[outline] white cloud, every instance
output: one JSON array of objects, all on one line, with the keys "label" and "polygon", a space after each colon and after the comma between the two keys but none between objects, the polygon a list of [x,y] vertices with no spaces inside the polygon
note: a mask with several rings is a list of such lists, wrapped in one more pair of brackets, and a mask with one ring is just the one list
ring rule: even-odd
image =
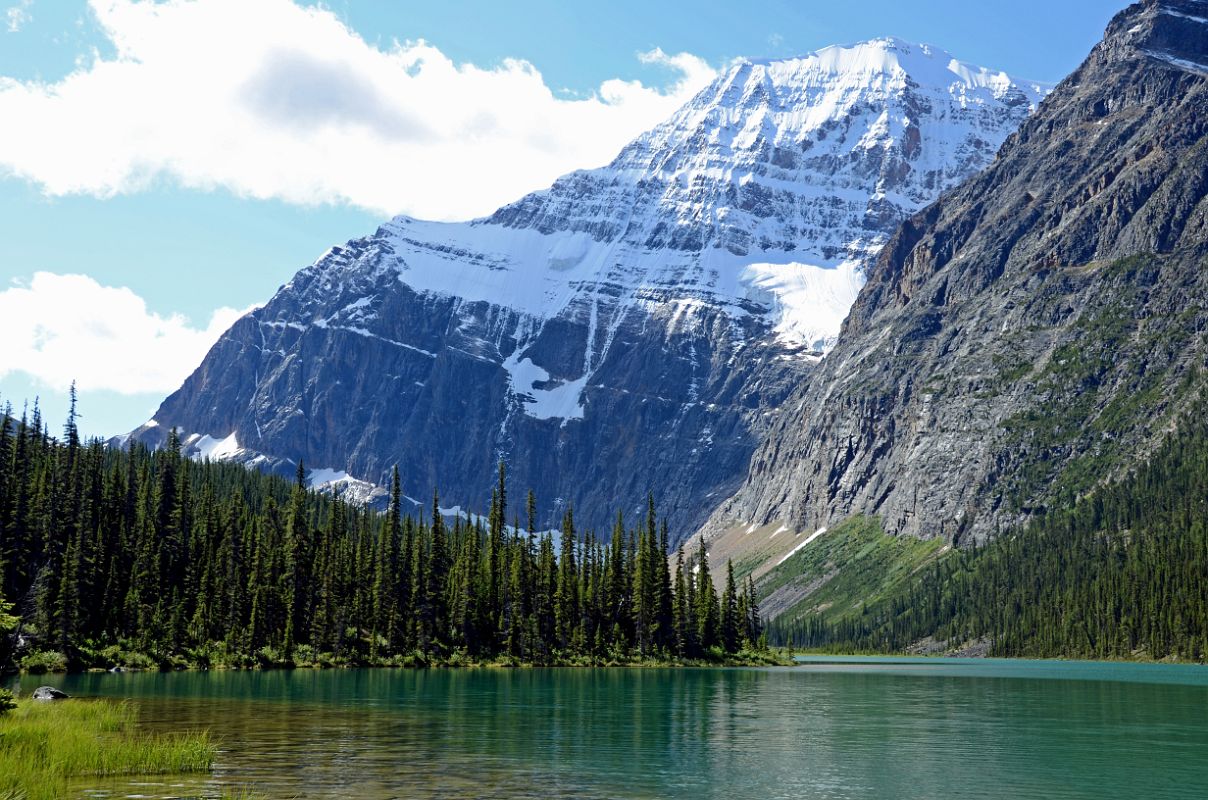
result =
[{"label": "white cloud", "polygon": [[20,31],[24,25],[32,21],[32,16],[29,11],[33,0],[21,0],[20,2],[5,9],[4,16],[6,28],[9,33],[15,33]]},{"label": "white cloud", "polygon": [[161,316],[147,309],[145,301],[129,289],[103,286],[88,276],[37,272],[28,286],[16,286],[0,293],[0,379],[14,372],[22,372],[57,390],[65,390],[74,379],[82,391],[108,389],[124,394],[174,391],[202,360],[206,352],[244,311],[224,307],[214,311],[206,328],[194,328],[182,315]]},{"label": "white cloud", "polygon": [[691,54],[668,55],[659,50],[640,55],[642,61],[674,70],[679,80],[664,92],[635,81],[607,80],[587,98],[567,97],[551,89],[531,63],[510,59],[491,69],[456,64],[425,41],[395,43],[383,49],[367,43],[327,9],[301,7],[288,0],[172,0],[156,3],[125,0],[90,0],[93,11],[117,53],[112,59],[96,58],[56,84],[0,80],[0,168],[37,184],[48,195],[83,193],[101,196],[136,191],[165,175],[191,189],[224,188],[241,195],[303,204],[348,203],[383,214],[406,213],[428,218],[455,219],[488,213],[572,169],[604,165],[630,139],[659,122],[715,76],[708,64]]}]

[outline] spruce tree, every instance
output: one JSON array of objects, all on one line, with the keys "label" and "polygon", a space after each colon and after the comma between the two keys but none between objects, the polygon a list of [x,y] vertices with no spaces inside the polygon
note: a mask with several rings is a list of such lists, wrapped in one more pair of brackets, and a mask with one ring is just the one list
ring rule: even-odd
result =
[{"label": "spruce tree", "polygon": [[557,647],[563,650],[569,650],[576,625],[579,621],[578,598],[579,593],[576,560],[576,533],[574,522],[573,508],[568,508],[563,519],[558,571],[554,600],[554,609]]},{"label": "spruce tree", "polygon": [[697,640],[700,648],[705,651],[720,644],[720,616],[718,596],[711,577],[705,543],[702,538],[700,542],[696,566],[697,570],[695,598],[696,603],[695,614],[697,629]]},{"label": "spruce tree", "polygon": [[692,653],[692,647],[694,622],[692,618],[691,600],[688,594],[684,571],[684,554],[682,545],[677,549],[674,591],[674,620],[673,624],[675,636],[673,650],[678,657],[689,657]]},{"label": "spruce tree", "polygon": [[299,459],[286,525],[284,563],[284,585],[283,589],[285,624],[283,646],[287,660],[292,655],[298,633],[303,631],[310,612],[308,570],[312,558],[306,499],[306,475],[303,462]]},{"label": "spruce tree", "polygon": [[720,642],[724,651],[728,653],[737,652],[741,642],[742,630],[744,626],[739,611],[737,591],[733,571],[732,560],[727,560],[726,581],[721,601]]},{"label": "spruce tree", "polygon": [[753,649],[766,650],[766,641],[764,637],[763,625],[753,579],[748,574],[746,589],[746,613],[747,638]]}]

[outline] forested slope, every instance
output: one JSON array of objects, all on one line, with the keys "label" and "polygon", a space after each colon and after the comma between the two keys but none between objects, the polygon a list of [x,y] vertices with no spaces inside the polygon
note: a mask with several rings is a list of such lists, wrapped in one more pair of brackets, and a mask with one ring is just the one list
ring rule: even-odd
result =
[{"label": "forested slope", "polygon": [[1049,511],[1020,532],[1000,538],[983,547],[950,552],[924,569],[906,588],[894,595],[837,619],[815,614],[779,617],[770,623],[771,638],[809,647],[849,651],[904,651],[912,648],[959,649],[974,642],[1001,656],[1182,659],[1203,661],[1208,655],[1208,419],[1201,401],[1152,458],[1115,483],[1101,487],[1077,502],[1067,495],[1063,507]]},{"label": "forested slope", "polygon": [[184,459],[174,431],[157,452],[135,444],[126,451],[79,439],[74,403],[61,440],[49,436],[39,415],[0,415],[0,595],[14,602],[21,626],[4,644],[30,669],[130,666],[442,663],[495,659],[539,663],[725,658],[759,644],[761,628],[750,585],[740,589],[731,581],[719,596],[700,554],[698,571],[680,565],[673,577],[667,554],[668,523],[657,518],[652,498],[646,517],[630,528],[619,516],[608,545],[592,531],[578,532],[569,509],[559,531],[535,532],[536,501],[533,496],[511,518],[503,466],[485,518],[443,517],[434,495],[431,515],[402,515],[397,470],[389,510],[382,514],[306,489],[301,468],[296,483],[231,464]]}]

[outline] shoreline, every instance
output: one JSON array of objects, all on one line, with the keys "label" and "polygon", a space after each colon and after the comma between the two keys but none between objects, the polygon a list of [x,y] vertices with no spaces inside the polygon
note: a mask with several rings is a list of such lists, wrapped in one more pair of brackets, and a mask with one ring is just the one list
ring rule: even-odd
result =
[{"label": "shoreline", "polygon": [[845,652],[841,653],[812,650],[794,651],[792,658],[796,659],[800,657],[822,659],[826,658],[847,659],[867,658],[874,659],[895,659],[905,661],[929,661],[950,660],[974,663],[995,661],[1000,662],[1041,662],[1099,664],[1141,664],[1195,666],[1208,666],[1208,661],[1197,661],[1180,659],[1175,656],[1168,656],[1161,659],[1142,657],[1116,658],[1092,658],[1079,656],[1057,655],[1016,655],[1012,656],[983,654],[971,655],[958,652],[944,653],[940,652],[924,653]]},{"label": "shoreline", "polygon": [[285,663],[245,666],[223,664],[174,666],[167,668],[120,667],[110,668],[95,667],[76,670],[41,670],[11,669],[0,672],[0,677],[21,679],[42,676],[64,676],[136,673],[220,672],[339,671],[366,669],[453,670],[476,669],[502,670],[565,669],[720,669],[782,667],[788,668],[821,664],[897,663],[906,664],[931,663],[1038,663],[1208,667],[1208,662],[1183,660],[1169,657],[1160,660],[1144,658],[1116,658],[1102,659],[1060,656],[1001,656],[928,653],[891,653],[796,651],[786,657],[779,651],[764,658],[721,660],[649,660],[584,662],[578,660],[554,661],[549,663],[489,661],[433,661],[425,663]]},{"label": "shoreline", "polygon": [[576,669],[613,668],[716,668],[794,666],[793,657],[770,653],[759,657],[715,660],[649,659],[618,661],[585,661],[577,659],[547,662],[511,662],[500,660],[438,660],[424,661],[405,658],[393,663],[380,662],[376,663],[348,662],[341,663],[281,662],[271,664],[233,665],[227,663],[207,664],[184,664],[156,667],[128,667],[121,665],[75,669],[11,669],[0,673],[5,676],[31,677],[57,675],[199,672],[215,671],[230,672],[259,672],[303,670],[328,671],[363,669],[495,669],[510,670],[555,668]]},{"label": "shoreline", "polygon": [[1171,655],[1157,660],[1135,652],[1131,657],[1099,658],[1071,655],[992,655],[984,650],[957,650],[949,652],[882,652],[852,651],[838,652],[826,650],[772,647],[765,651],[744,650],[729,657],[690,659],[651,657],[619,660],[583,656],[537,661],[523,661],[512,657],[470,658],[458,653],[442,657],[424,656],[418,653],[368,660],[338,659],[330,654],[303,654],[297,659],[278,658],[271,660],[245,655],[232,656],[227,659],[188,660],[183,655],[174,655],[158,661],[143,653],[133,652],[126,654],[133,663],[111,660],[106,664],[73,668],[58,666],[67,660],[60,658],[54,667],[39,663],[32,667],[12,665],[0,671],[0,676],[33,677],[47,675],[196,672],[214,671],[237,672],[312,670],[322,671],[364,669],[534,669],[553,668],[576,669],[611,668],[729,668],[790,667],[833,660],[839,662],[864,659],[913,663],[953,661],[966,663],[989,662],[1030,662],[1175,665],[1182,666],[1208,666],[1208,662],[1181,659]]}]

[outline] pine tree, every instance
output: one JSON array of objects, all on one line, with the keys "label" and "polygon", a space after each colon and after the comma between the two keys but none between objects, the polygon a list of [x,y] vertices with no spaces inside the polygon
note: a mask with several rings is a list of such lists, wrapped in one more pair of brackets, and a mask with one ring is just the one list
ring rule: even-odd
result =
[{"label": "pine tree", "polygon": [[697,640],[700,648],[705,651],[720,644],[720,614],[718,597],[714,586],[709,568],[706,546],[702,538],[700,543],[696,565],[697,569],[695,599],[696,603],[695,614],[697,629]]},{"label": "pine tree", "polygon": [[626,630],[631,618],[628,608],[629,589],[626,569],[625,528],[622,513],[618,513],[611,537],[606,581],[605,602],[607,616],[603,622],[614,633],[610,634],[614,644],[619,645],[623,648],[626,644]]},{"label": "pine tree", "polygon": [[[420,614],[423,627],[423,641],[427,648],[435,647],[438,653],[448,630],[447,598],[445,589],[451,563],[448,540],[443,518],[440,511],[438,494],[434,491],[432,504],[431,543],[425,572],[427,581],[424,612]],[[425,656],[429,652],[425,647]]]},{"label": "pine tree", "polygon": [[556,640],[558,631],[556,625],[556,589],[559,581],[558,566],[551,535],[547,532],[542,534],[540,542],[536,579],[534,616],[537,622],[537,640],[540,651],[539,661],[549,661],[557,644]]},{"label": "pine tree", "polygon": [[498,618],[502,610],[501,593],[506,576],[503,566],[503,552],[507,505],[506,478],[506,466],[501,460],[498,464],[497,483],[491,507],[489,526],[489,535],[487,573],[488,578],[487,597],[488,615],[493,619]]},{"label": "pine tree", "polygon": [[399,518],[401,493],[397,466],[392,474],[390,511],[379,532],[374,563],[372,594],[372,610],[371,657],[377,658],[383,640],[388,645],[399,622],[398,615],[396,588],[400,581],[398,574],[400,563]]},{"label": "pine tree", "polygon": [[655,541],[656,536],[653,497],[648,498],[648,507],[646,524],[639,533],[634,561],[632,595],[635,642],[642,657],[648,656],[653,649],[658,609],[657,591],[658,587]]},{"label": "pine tree", "polygon": [[578,602],[579,591],[575,552],[577,544],[573,513],[573,509],[569,508],[563,518],[562,528],[561,549],[556,589],[554,599],[554,606],[557,647],[563,650],[569,649],[579,617]]},{"label": "pine tree", "polygon": [[692,615],[692,604],[687,589],[684,572],[684,554],[682,545],[677,549],[674,597],[674,653],[680,657],[689,657],[695,652],[692,644],[694,640],[693,631],[695,625]]},{"label": "pine tree", "polygon": [[661,650],[672,650],[676,640],[674,621],[674,602],[669,559],[669,532],[666,518],[661,521],[660,532],[656,553],[657,559],[655,564],[657,585],[656,590],[656,644]]},{"label": "pine tree", "polygon": [[756,591],[752,577],[748,574],[746,590],[746,637],[752,648],[763,651],[767,649]]},{"label": "pine tree", "polygon": [[283,646],[287,660],[292,656],[298,632],[304,631],[306,621],[310,616],[308,567],[311,563],[311,536],[307,517],[306,490],[306,475],[303,462],[299,460],[287,520],[284,561],[284,583],[285,629],[283,639]]},{"label": "pine tree", "polygon": [[726,582],[721,601],[720,642],[724,651],[728,653],[733,653],[738,651],[741,641],[743,623],[740,615],[736,585],[734,578],[732,560],[727,560]]}]

